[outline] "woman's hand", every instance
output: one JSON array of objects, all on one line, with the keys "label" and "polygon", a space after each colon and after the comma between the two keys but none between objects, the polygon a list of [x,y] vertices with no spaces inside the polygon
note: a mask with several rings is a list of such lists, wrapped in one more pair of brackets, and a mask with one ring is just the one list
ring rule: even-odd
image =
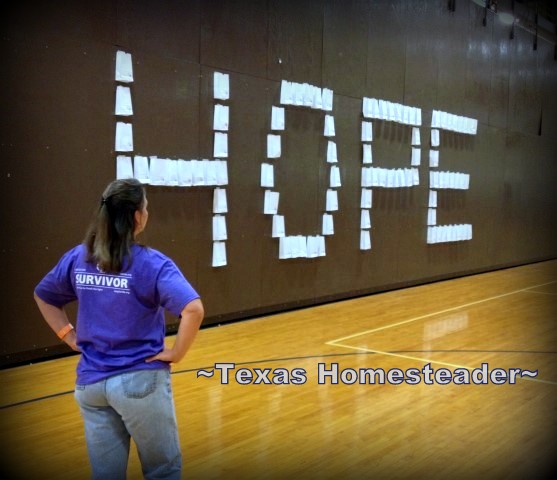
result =
[{"label": "woman's hand", "polygon": [[171,348],[166,347],[156,355],[145,360],[150,363],[155,360],[159,360],[167,362],[179,362],[185,356],[196,336],[204,317],[204,309],[200,299],[195,299],[186,305],[181,313],[181,319],[180,323],[173,347]]},{"label": "woman's hand", "polygon": [[64,338],[65,343],[73,350],[77,352],[82,352],[79,348],[76,343],[76,334],[74,330],[71,330]]},{"label": "woman's hand", "polygon": [[165,347],[163,350],[156,355],[148,358],[145,361],[149,363],[157,360],[165,362],[172,363],[178,361],[180,361],[175,358],[176,357],[173,351],[173,349],[167,348]]}]

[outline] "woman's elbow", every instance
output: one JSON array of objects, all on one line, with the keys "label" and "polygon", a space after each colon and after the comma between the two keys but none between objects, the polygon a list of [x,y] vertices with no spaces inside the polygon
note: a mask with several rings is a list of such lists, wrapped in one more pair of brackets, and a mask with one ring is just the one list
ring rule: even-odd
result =
[{"label": "woman's elbow", "polygon": [[199,320],[200,324],[203,319],[205,313],[204,308],[202,301],[200,299],[196,299],[187,304],[185,308],[183,313],[187,314],[192,317]]}]

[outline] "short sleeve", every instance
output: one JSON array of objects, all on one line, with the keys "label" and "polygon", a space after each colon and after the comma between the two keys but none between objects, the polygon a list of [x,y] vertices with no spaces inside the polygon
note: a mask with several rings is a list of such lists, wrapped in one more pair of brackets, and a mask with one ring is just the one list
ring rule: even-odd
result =
[{"label": "short sleeve", "polygon": [[158,276],[157,283],[157,289],[162,307],[177,317],[179,317],[185,306],[192,301],[200,297],[178,268],[169,258],[163,265]]},{"label": "short sleeve", "polygon": [[77,249],[73,249],[65,254],[58,263],[40,282],[35,289],[35,294],[45,302],[60,308],[73,301],[77,298],[74,287],[71,281],[71,275],[76,257],[78,253]]}]

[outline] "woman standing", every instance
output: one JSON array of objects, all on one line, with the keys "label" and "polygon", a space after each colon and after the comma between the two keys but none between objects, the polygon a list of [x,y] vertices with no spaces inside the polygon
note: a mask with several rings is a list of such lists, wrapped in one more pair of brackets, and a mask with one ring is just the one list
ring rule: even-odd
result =
[{"label": "woman standing", "polygon": [[[144,475],[148,479],[178,479],[181,475],[181,454],[170,380],[170,363],[181,361],[194,340],[204,316],[204,310],[199,296],[182,274],[173,261],[158,251],[136,244],[136,238],[145,228],[148,219],[147,200],[143,186],[135,179],[113,181],[103,193],[99,210],[87,233],[84,243],[67,252],[52,271],[47,274],[35,289],[35,299],[44,318],[59,338],[82,355],[78,363],[75,395],[83,417],[88,452],[94,479],[125,479],[129,455],[130,436],[136,444]],[[164,346],[165,328],[164,309],[181,319],[174,345],[170,349]],[[77,330],[73,328],[64,310],[64,305],[78,299]]]}]

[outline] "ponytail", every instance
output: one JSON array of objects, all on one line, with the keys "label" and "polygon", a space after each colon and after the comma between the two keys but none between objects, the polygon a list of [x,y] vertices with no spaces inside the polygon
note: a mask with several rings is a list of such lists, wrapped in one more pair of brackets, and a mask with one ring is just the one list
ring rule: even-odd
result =
[{"label": "ponytail", "polygon": [[100,269],[105,272],[120,273],[124,267],[124,261],[127,257],[131,262],[131,247],[134,242],[135,222],[135,212],[143,208],[145,200],[145,191],[143,185],[135,179],[115,180],[106,188],[102,196],[101,204],[87,232],[84,242],[87,248],[89,262],[95,262]]}]

